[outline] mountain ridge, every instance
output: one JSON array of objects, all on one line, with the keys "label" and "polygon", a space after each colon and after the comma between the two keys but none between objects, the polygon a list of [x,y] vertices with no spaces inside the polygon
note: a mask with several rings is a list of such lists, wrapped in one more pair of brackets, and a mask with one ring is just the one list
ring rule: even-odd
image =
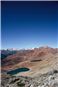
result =
[{"label": "mountain ridge", "polygon": [[[47,61],[48,57],[51,57],[58,53],[58,48],[53,48],[46,46],[45,47],[35,48],[31,50],[30,49],[28,50],[24,50],[18,51],[15,53],[6,57],[5,59],[2,59],[1,63],[2,67],[2,71],[3,69],[6,70],[11,68],[9,67],[12,67],[16,65],[17,64],[22,64],[20,66],[26,65],[21,63],[25,62],[24,63],[26,62],[24,61],[28,61],[33,62],[31,61],[35,62],[36,61],[37,62],[38,60],[38,62],[43,60],[46,59]],[[5,68],[8,67],[7,69]]]}]

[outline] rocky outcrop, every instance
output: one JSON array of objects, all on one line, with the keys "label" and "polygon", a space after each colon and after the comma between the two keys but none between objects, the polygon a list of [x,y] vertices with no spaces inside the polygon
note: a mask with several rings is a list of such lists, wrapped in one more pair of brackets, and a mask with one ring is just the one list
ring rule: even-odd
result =
[{"label": "rocky outcrop", "polygon": [[40,74],[35,77],[31,78],[32,77],[26,77],[20,76],[16,77],[18,76],[13,76],[2,78],[2,82],[1,87],[58,87],[58,70],[51,70],[53,71],[49,71],[49,72],[44,74]]}]

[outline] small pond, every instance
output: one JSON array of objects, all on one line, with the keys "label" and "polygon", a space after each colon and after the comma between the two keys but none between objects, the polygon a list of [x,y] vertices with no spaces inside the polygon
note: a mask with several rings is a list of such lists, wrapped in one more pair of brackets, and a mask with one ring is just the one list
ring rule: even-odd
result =
[{"label": "small pond", "polygon": [[27,68],[23,67],[25,68],[18,68],[14,70],[9,71],[6,73],[12,75],[16,74],[20,72],[25,72],[30,70],[31,69]]}]

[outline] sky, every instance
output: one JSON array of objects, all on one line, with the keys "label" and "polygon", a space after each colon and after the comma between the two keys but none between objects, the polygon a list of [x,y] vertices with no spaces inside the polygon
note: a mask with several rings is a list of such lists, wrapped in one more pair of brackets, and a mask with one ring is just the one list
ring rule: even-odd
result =
[{"label": "sky", "polygon": [[48,2],[44,1],[45,2],[41,1],[42,2],[36,1],[24,1],[26,2],[20,1],[4,1],[6,2],[2,2],[1,7],[1,33],[2,49],[13,48],[24,49],[24,48],[28,49],[26,48],[31,48],[43,46],[57,47],[57,37],[58,21],[58,9],[57,11],[58,7],[58,2],[53,2],[49,1],[51,2],[46,1]]}]

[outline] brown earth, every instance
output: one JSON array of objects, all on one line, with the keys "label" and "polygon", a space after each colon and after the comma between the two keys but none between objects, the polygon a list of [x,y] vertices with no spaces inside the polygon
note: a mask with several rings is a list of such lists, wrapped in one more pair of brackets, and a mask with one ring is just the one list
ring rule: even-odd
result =
[{"label": "brown earth", "polygon": [[15,54],[9,56],[2,60],[3,65],[1,67],[2,71],[6,70],[8,70],[6,71],[11,70],[22,67],[27,67],[31,70],[30,71],[22,73],[18,73],[17,75],[24,75],[31,76],[35,76],[40,73],[45,73],[50,70],[54,69],[58,69],[58,49],[57,48],[43,47],[39,47],[41,48],[36,48],[31,50],[27,50],[20,52],[19,51]]}]

